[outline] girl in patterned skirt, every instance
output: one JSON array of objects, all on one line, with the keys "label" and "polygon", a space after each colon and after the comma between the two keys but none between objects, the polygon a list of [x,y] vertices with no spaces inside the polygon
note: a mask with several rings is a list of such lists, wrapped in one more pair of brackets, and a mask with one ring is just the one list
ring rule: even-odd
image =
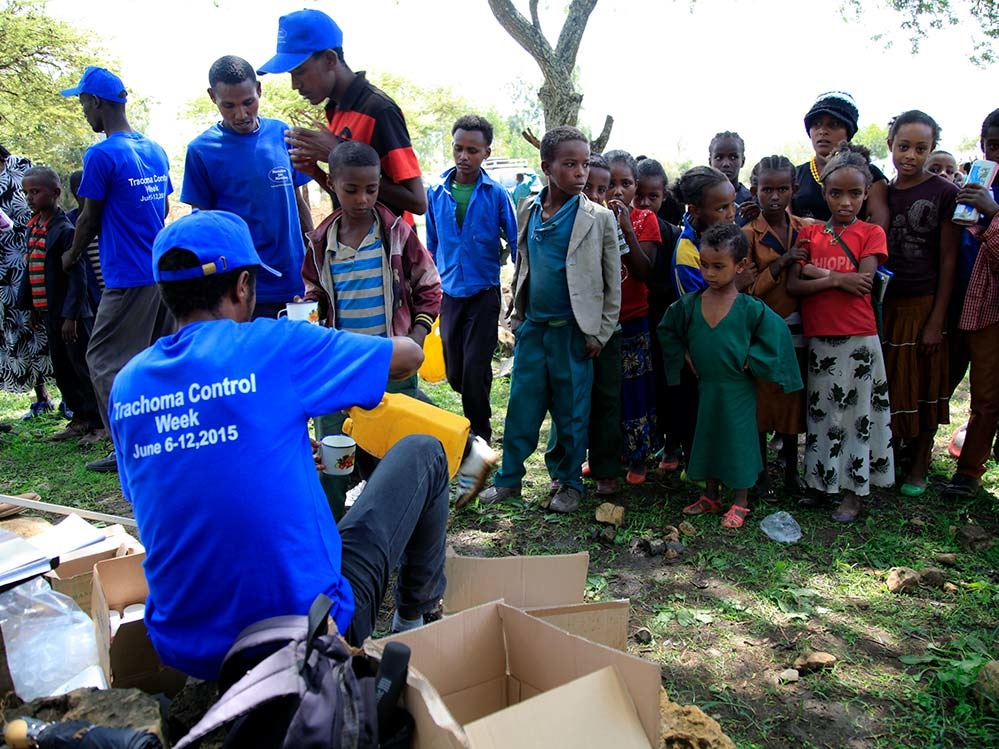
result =
[{"label": "girl in patterned skirt", "polygon": [[809,338],[805,462],[805,480],[809,487],[830,496],[842,492],[842,499],[832,518],[839,522],[853,522],[861,512],[863,500],[869,493],[871,485],[886,487],[894,483],[888,387],[871,295],[874,272],[888,256],[884,229],[856,218],[870,189],[871,179],[866,150],[843,143],[821,172],[822,191],[832,216],[826,223],[801,228],[797,244],[808,251],[809,278],[803,276],[804,259],[789,269],[788,292],[802,297],[803,332]]}]

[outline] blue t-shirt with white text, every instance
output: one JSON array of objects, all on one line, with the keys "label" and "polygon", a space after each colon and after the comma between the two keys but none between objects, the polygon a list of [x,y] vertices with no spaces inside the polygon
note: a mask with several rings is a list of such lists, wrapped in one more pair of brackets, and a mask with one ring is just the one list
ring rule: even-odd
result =
[{"label": "blue t-shirt with white text", "polygon": [[239,134],[216,123],[188,145],[181,201],[206,209],[230,211],[242,217],[248,225],[257,251],[262,261],[283,274],[280,278],[263,272],[257,278],[257,299],[262,302],[287,302],[305,292],[301,272],[305,249],[299,218],[295,188],[307,184],[311,178],[292,167],[284,133],[288,126],[280,120],[259,118],[259,128],[253,133]]},{"label": "blue t-shirt with white text", "polygon": [[355,404],[370,409],[380,402],[388,376],[393,344],[390,339],[358,335],[288,320],[260,319],[247,324],[224,320],[191,323],[134,357],[115,378],[108,408],[124,496],[132,503],[147,556],[144,565],[149,590],[145,620],[153,644],[164,663],[201,679],[216,679],[224,656],[243,627],[267,617],[306,613],[317,594],[326,593],[333,601],[332,615],[342,633],[348,628],[355,607],[349,582],[341,576],[341,541],[315,469],[307,426],[309,417],[341,411]]},{"label": "blue t-shirt with white text", "polygon": [[78,192],[81,197],[103,201],[99,250],[102,271],[107,288],[131,288],[153,284],[151,249],[156,235],[163,228],[167,207],[167,197],[173,190],[169,175],[169,163],[166,153],[158,144],[136,131],[112,133],[104,140],[88,148],[83,158],[83,174]]}]

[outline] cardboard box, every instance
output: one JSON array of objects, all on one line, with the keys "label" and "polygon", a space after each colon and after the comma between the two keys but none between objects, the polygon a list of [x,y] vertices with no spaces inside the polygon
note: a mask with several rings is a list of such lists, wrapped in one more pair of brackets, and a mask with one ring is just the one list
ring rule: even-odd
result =
[{"label": "cardboard box", "polygon": [[529,749],[556,746],[625,748],[659,746],[659,709],[660,671],[658,665],[578,637],[501,601],[466,610],[425,627],[366,644],[375,657],[387,641],[397,640],[410,646],[412,654],[405,701],[416,722],[415,749],[516,746]]},{"label": "cardboard box", "polygon": [[149,640],[144,621],[123,622],[112,640],[109,614],[111,610],[122,611],[128,605],[145,602],[148,590],[142,567],[145,553],[114,558],[97,562],[93,568],[92,593],[92,616],[96,633],[100,663],[110,685],[121,688],[134,687],[151,694],[162,693],[172,697],[181,689],[187,677],[181,672],[163,665]]},{"label": "cardboard box", "polygon": [[120,525],[113,525],[105,529],[106,537],[104,541],[96,543],[75,552],[61,556],[59,565],[46,576],[53,589],[74,599],[83,611],[90,612],[92,608],[92,587],[93,567],[97,562],[125,555],[144,552],[143,546]]},{"label": "cardboard box", "polygon": [[626,650],[628,637],[629,601],[622,600],[600,603],[584,603],[584,597],[589,558],[586,552],[565,555],[484,558],[459,556],[449,547],[445,562],[446,588],[444,596],[444,613],[449,615],[489,602],[501,600],[508,605],[523,609],[575,635],[620,650]]}]

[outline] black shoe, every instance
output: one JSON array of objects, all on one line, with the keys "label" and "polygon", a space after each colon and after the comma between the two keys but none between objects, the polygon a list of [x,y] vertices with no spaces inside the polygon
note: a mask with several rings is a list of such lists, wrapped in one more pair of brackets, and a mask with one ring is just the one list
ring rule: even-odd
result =
[{"label": "black shoe", "polygon": [[86,464],[86,469],[96,472],[109,473],[118,473],[118,468],[115,454],[112,450],[106,457],[90,462]]},{"label": "black shoe", "polygon": [[955,473],[948,484],[943,488],[943,495],[953,498],[974,498],[978,493],[981,487],[981,482],[973,477],[963,474]]},{"label": "black shoe", "polygon": [[798,506],[804,508],[821,508],[827,506],[830,500],[829,496],[823,493],[814,490],[810,490],[798,500]]}]

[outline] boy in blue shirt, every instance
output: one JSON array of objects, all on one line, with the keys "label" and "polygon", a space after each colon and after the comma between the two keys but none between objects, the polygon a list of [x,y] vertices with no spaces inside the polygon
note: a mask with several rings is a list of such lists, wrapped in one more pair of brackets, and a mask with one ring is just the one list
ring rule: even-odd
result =
[{"label": "boy in blue shirt", "polygon": [[518,212],[519,229],[511,322],[516,339],[510,395],[504,431],[502,465],[492,486],[478,497],[485,504],[520,495],[525,461],[536,448],[540,427],[549,410],[565,454],[549,471],[560,485],[549,506],[553,511],[567,513],[578,509],[583,489],[581,470],[587,446],[590,399],[593,374],[592,359],[598,355],[617,325],[621,300],[621,270],[617,220],[612,213],[581,195],[588,176],[589,140],[577,128],[561,126],[546,133],[539,146],[543,169],[550,183],[535,200],[524,200]]},{"label": "boy in blue shirt", "polygon": [[445,585],[443,572],[447,517],[447,461],[440,443],[426,436],[410,436],[390,450],[338,529],[331,515],[317,479],[308,433],[308,418],[355,405],[371,409],[382,399],[386,381],[412,375],[424,359],[420,347],[409,338],[364,336],[302,323],[263,319],[252,320],[257,271],[272,272],[256,255],[247,225],[236,215],[220,211],[199,211],[171,223],[156,239],[151,266],[165,301],[178,320],[178,330],[135,357],[116,377],[109,406],[123,494],[132,504],[147,553],[144,568],[149,588],[145,619],[150,638],[163,662],[201,679],[216,679],[224,656],[242,629],[266,617],[304,614],[320,592],[333,600],[331,616],[346,639],[357,647],[372,631],[392,570],[399,566],[393,631],[416,627],[437,607]]},{"label": "boy in blue shirt", "polygon": [[303,294],[304,287],[299,273],[305,253],[303,234],[313,230],[311,212],[298,190],[312,179],[293,168],[284,135],[287,125],[280,120],[258,117],[261,88],[252,66],[244,59],[229,54],[215,61],[209,71],[209,96],[221,115],[221,120],[188,144],[181,200],[196,208],[225,210],[238,214],[249,225],[256,249],[264,262],[282,273],[280,278],[267,275],[260,278],[255,316],[276,317],[286,303]]},{"label": "boy in blue shirt", "polygon": [[429,189],[426,229],[427,247],[440,273],[443,293],[440,315],[440,327],[448,382],[454,391],[461,394],[464,415],[469,419],[472,431],[487,442],[491,441],[491,409],[489,399],[492,380],[492,359],[498,340],[498,324],[501,306],[500,269],[504,259],[503,241],[514,253],[517,234],[516,216],[506,190],[480,167],[490,154],[494,128],[487,120],[474,114],[458,118],[452,127],[454,167],[445,172],[439,185]]},{"label": "boy in blue shirt", "polygon": [[[106,287],[100,301],[87,353],[87,361],[103,424],[109,429],[107,403],[114,377],[131,358],[173,327],[173,321],[163,304],[152,274],[151,255],[153,240],[163,227],[167,209],[167,197],[172,190],[167,153],[157,144],[131,128],[126,115],[127,93],[120,78],[104,68],[89,66],[76,87],[62,91],[62,96],[78,96],[85,118],[94,131],[106,134],[106,139],[88,148],[84,156],[83,173],[78,195],[86,200],[77,220],[72,248],[62,256],[65,269],[76,263],[99,233],[100,263]],[[118,470],[114,451],[106,457],[86,464],[91,471],[110,472]]]}]

